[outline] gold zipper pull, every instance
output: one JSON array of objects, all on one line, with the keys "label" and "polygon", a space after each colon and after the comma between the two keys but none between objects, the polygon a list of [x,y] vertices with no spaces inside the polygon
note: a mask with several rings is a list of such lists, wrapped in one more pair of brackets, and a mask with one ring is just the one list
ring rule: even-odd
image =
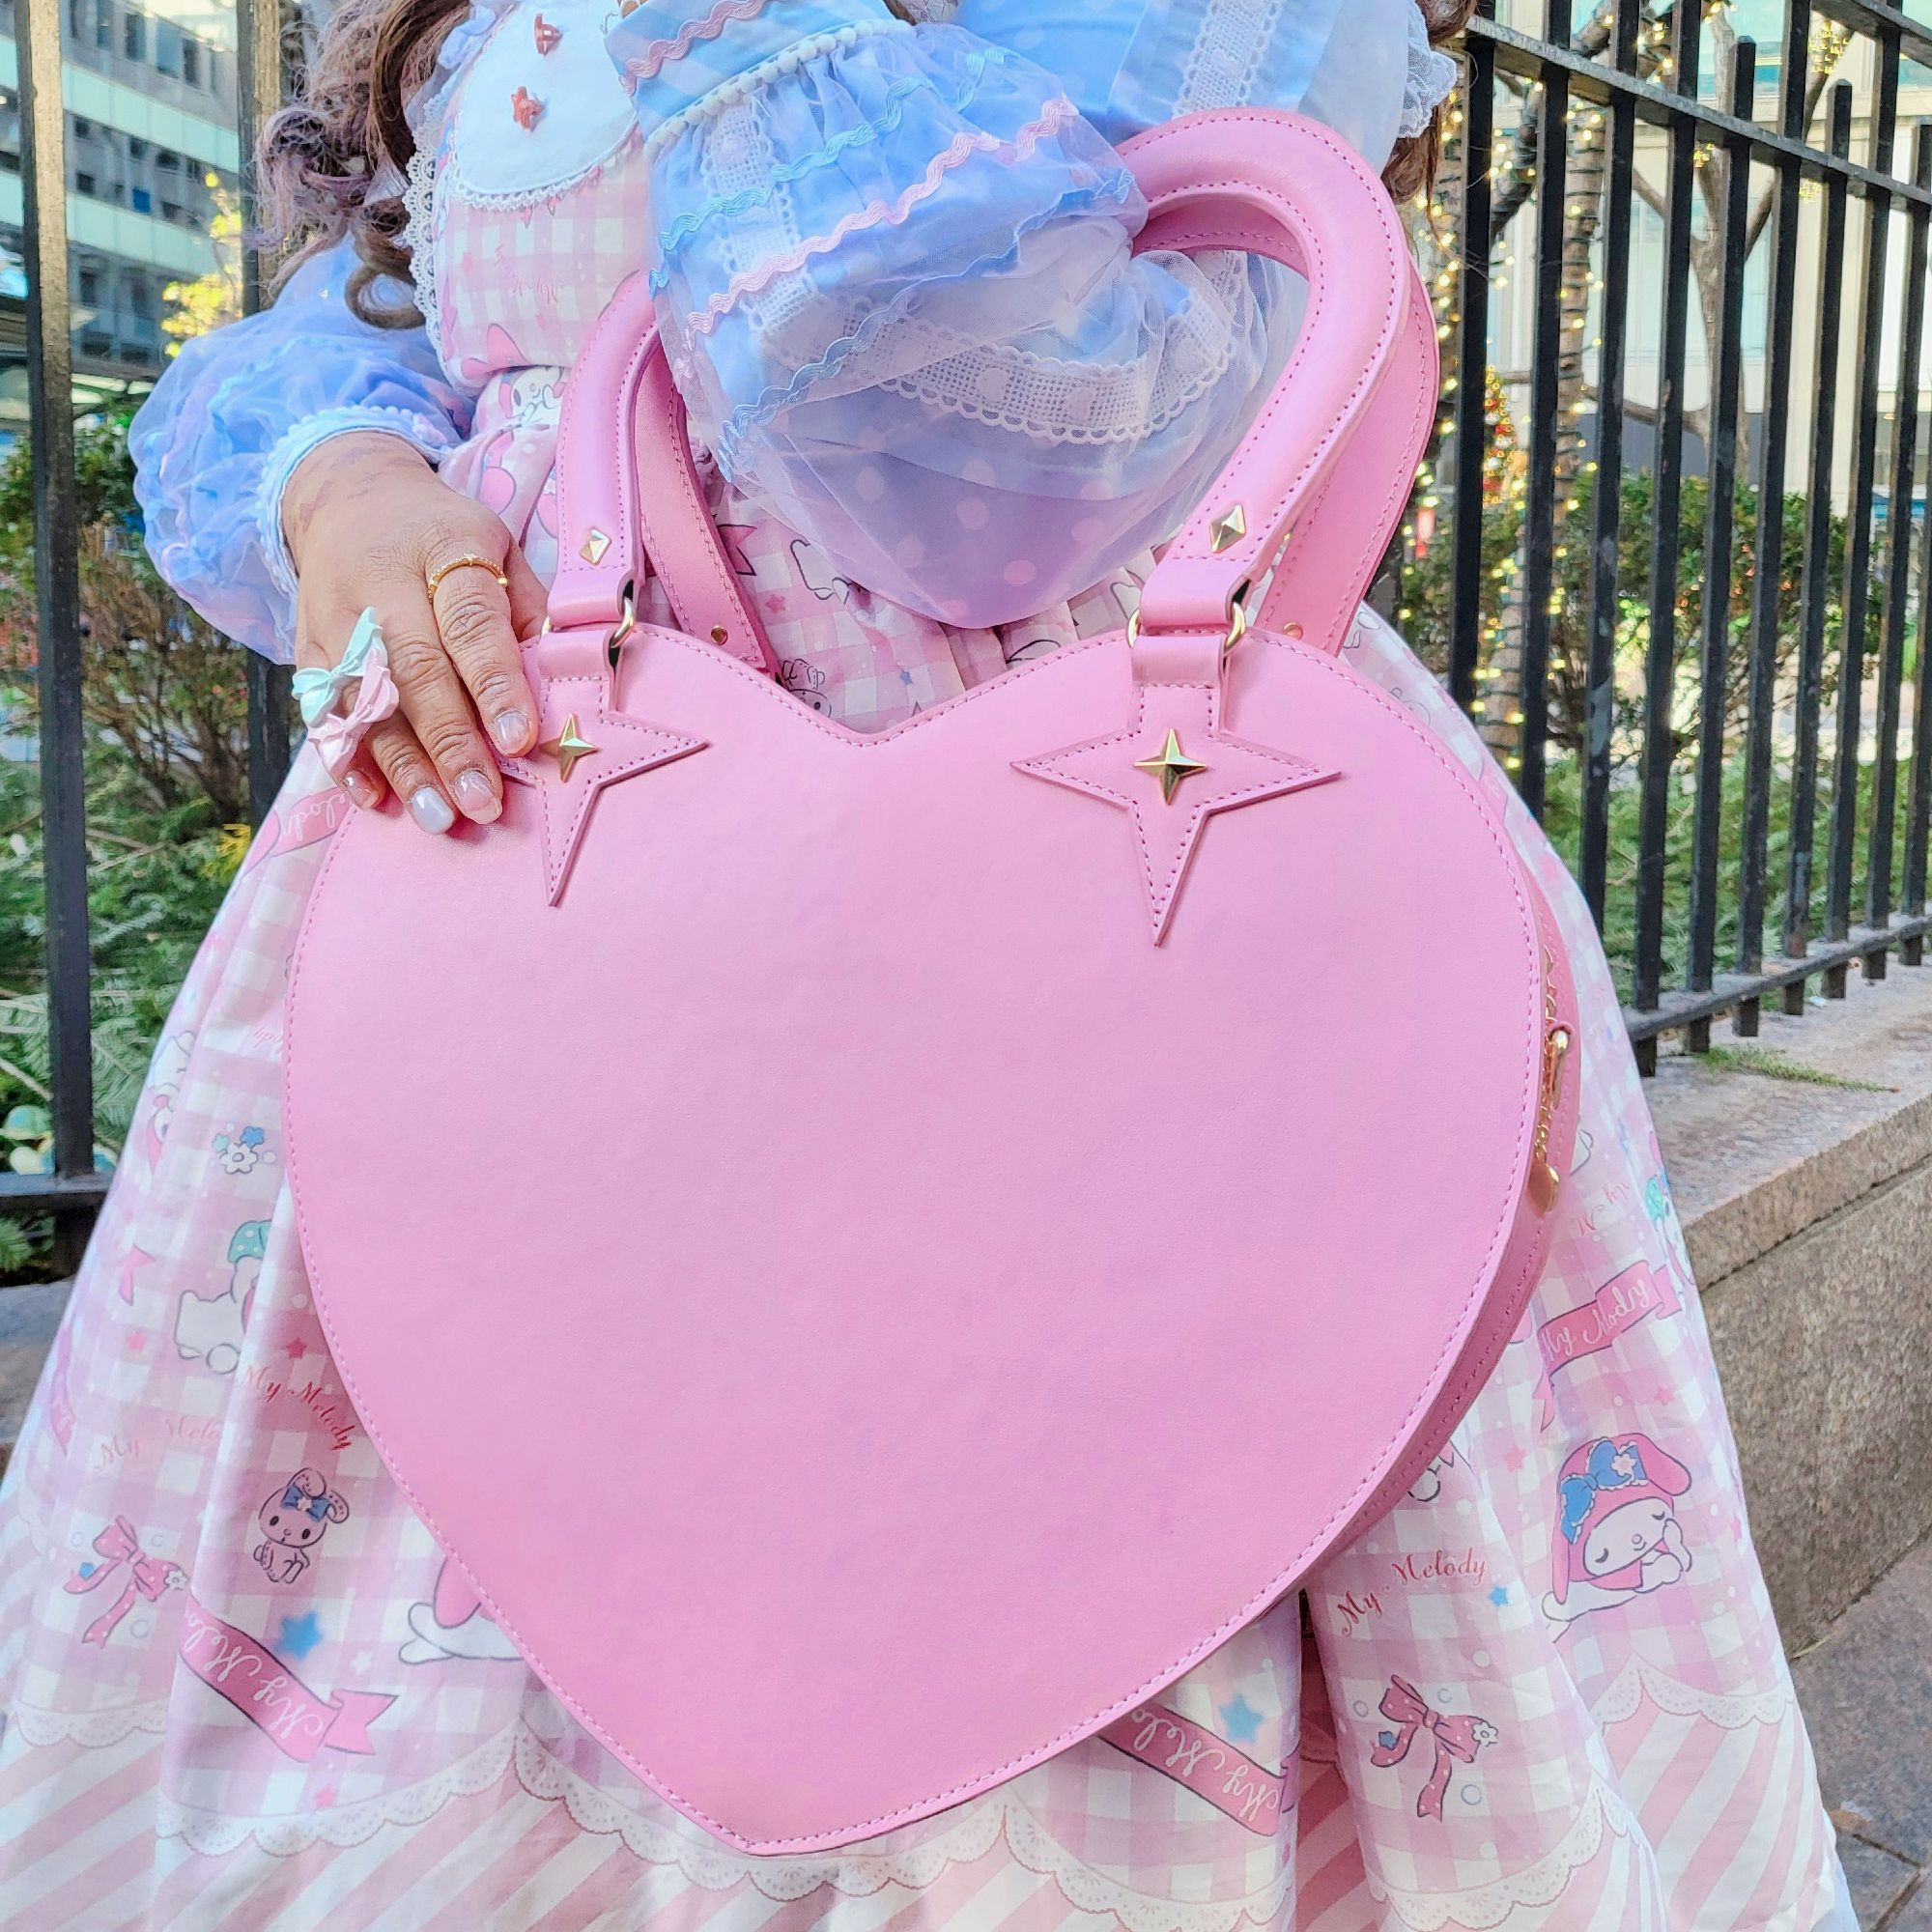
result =
[{"label": "gold zipper pull", "polygon": [[1550,1030],[1546,1038],[1542,1083],[1529,1185],[1532,1208],[1540,1215],[1548,1213],[1555,1204],[1564,1177],[1549,1160],[1549,1141],[1562,1092],[1563,1077],[1574,1038],[1568,1026],[1557,1025]]}]

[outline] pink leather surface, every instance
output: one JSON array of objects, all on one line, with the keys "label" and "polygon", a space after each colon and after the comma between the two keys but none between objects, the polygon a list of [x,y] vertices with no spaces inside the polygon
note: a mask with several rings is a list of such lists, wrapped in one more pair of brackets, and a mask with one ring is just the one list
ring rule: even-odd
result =
[{"label": "pink leather surface", "polygon": [[[521,761],[498,826],[427,839],[393,812],[353,815],[327,858],[293,965],[286,1093],[293,1187],[315,1295],[351,1399],[416,1508],[534,1668],[638,1776],[715,1833],[761,1853],[839,1845],[945,1808],[1122,1718],[1261,1611],[1414,1477],[1486,1377],[1518,1320],[1549,1233],[1527,1195],[1548,1029],[1575,1012],[1538,901],[1483,791],[1406,710],[1312,644],[1251,637],[1221,667],[1218,626],[1076,644],[873,738],[846,732],[706,640],[646,629],[627,643],[613,690],[602,669],[607,611],[529,646],[551,730],[569,713],[598,750],[565,781],[549,759]],[[1165,800],[1154,775],[1169,729],[1207,766]],[[1550,1140],[1561,1167],[1574,1132],[1575,1065]],[[1390,479],[1364,471],[1361,528],[1380,515]],[[1363,191],[1317,169],[1309,194]]]},{"label": "pink leather surface", "polygon": [[[1212,209],[1213,233],[1289,263],[1310,283],[1304,321],[1284,375],[1229,466],[1149,576],[1140,606],[1143,629],[1224,628],[1240,587],[1271,570],[1301,511],[1312,505],[1367,412],[1398,351],[1415,279],[1394,207],[1361,158],[1334,133],[1301,117],[1260,110],[1228,110],[1177,122],[1137,138],[1126,149],[1158,222],[1179,234],[1196,207]],[[1212,526],[1233,502],[1245,510],[1246,534],[1217,553],[1213,547]],[[1244,234],[1229,207],[1253,211],[1253,228]]]}]

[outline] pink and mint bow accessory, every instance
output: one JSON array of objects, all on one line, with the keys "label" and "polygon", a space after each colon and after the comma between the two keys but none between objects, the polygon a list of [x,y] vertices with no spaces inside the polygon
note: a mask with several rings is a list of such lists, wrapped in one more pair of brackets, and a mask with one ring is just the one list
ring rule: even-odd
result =
[{"label": "pink and mint bow accessory", "polygon": [[342,659],[332,668],[309,668],[296,671],[291,685],[310,738],[331,779],[339,781],[347,771],[369,728],[395,714],[401,698],[389,671],[386,649],[374,610],[364,610],[356,622]]},{"label": "pink and mint bow accessory", "polygon": [[1380,1732],[1370,1759],[1377,1768],[1389,1768],[1404,1761],[1418,1737],[1426,1731],[1434,1742],[1435,1759],[1432,1774],[1417,1798],[1416,1817],[1442,1820],[1447,1790],[1455,1763],[1473,1764],[1482,1746],[1499,1741],[1496,1726],[1478,1717],[1446,1715],[1433,1709],[1409,1681],[1395,1675],[1379,1706],[1381,1715],[1394,1722],[1398,1729]]},{"label": "pink and mint bow accessory", "polygon": [[118,1600],[89,1625],[81,1641],[103,1646],[139,1597],[152,1603],[185,1581],[184,1572],[175,1563],[148,1556],[142,1551],[134,1525],[127,1517],[117,1517],[95,1538],[93,1548],[104,1563],[84,1563],[65,1586],[69,1594],[86,1593],[104,1585],[126,1565],[129,1576]]}]

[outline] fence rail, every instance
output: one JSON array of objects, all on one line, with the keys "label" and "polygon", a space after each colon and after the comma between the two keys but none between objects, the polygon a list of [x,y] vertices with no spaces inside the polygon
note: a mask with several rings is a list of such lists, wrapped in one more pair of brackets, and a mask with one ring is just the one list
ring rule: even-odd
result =
[{"label": "fence rail", "polygon": [[[1442,676],[1509,761],[1532,810],[1572,811],[1577,874],[1600,925],[1628,927],[1628,1025],[1648,1069],[1666,1032],[1701,1052],[1724,1013],[1748,1037],[1767,999],[1802,1013],[1815,986],[1840,997],[1854,970],[1924,959],[1932,792],[1932,521],[1914,510],[1928,446],[1919,419],[1932,213],[1932,130],[1915,128],[1910,179],[1894,175],[1904,63],[1932,64],[1932,26],[1865,0],[1785,0],[1776,96],[1761,103],[1754,43],[1723,33],[1727,69],[1704,80],[1709,27],[1701,5],[1612,0],[1583,10],[1547,0],[1530,33],[1487,3],[1466,35],[1467,78],[1451,145],[1450,307],[1441,328],[1455,379],[1429,481],[1445,502],[1439,537],[1449,555]],[[105,1191],[94,1168],[80,629],[59,0],[17,0],[39,617],[40,719],[53,1101],[52,1173],[0,1176],[0,1213],[49,1215],[71,1250]],[[1507,613],[1492,622],[1492,370],[1511,387],[1529,422]],[[281,93],[285,22],[279,5],[237,0],[242,152]],[[259,821],[289,761],[287,674],[249,660],[250,797]],[[1583,547],[1580,726],[1559,743],[1551,681],[1571,540]],[[1654,398],[1634,441],[1633,321],[1655,305]],[[1596,320],[1587,431],[1580,426],[1575,276],[1584,272]],[[1693,477],[1705,490],[1700,582],[1684,582],[1684,510]],[[1845,34],[1865,91],[1812,66],[1820,31]],[[1522,244],[1532,259],[1528,302],[1499,300],[1498,248]],[[1649,554],[1632,564],[1626,490],[1648,478]],[[1706,405],[1690,407],[1691,320],[1707,308]],[[1517,709],[1494,716],[1498,634],[1507,631]],[[1592,494],[1585,522],[1565,479],[1585,434]],[[1639,274],[1638,227],[1657,209],[1662,273]],[[1581,243],[1572,178],[1602,156]],[[1497,213],[1528,130],[1533,185]],[[1795,551],[1784,527],[1793,476],[1809,492]],[[1701,305],[1695,251],[1715,260],[1714,299]],[[1744,610],[1735,561],[1747,540],[1753,578]],[[260,300],[261,267],[247,257],[244,305]],[[1764,339],[1747,353],[1747,317],[1756,309]],[[1602,120],[1579,149],[1578,117]]]}]

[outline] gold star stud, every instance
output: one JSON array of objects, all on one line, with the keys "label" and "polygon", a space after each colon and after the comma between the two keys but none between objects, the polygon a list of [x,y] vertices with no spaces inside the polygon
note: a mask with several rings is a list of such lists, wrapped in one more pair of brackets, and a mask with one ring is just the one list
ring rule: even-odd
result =
[{"label": "gold star stud", "polygon": [[1191,758],[1183,753],[1176,728],[1169,728],[1164,748],[1158,755],[1136,761],[1136,768],[1158,779],[1165,803],[1172,803],[1180,784],[1187,778],[1207,772],[1209,768],[1206,763]]},{"label": "gold star stud", "polygon": [[1237,503],[1212,521],[1209,526],[1211,547],[1215,554],[1220,554],[1247,534],[1247,526],[1244,506]]},{"label": "gold star stud", "polygon": [[594,754],[599,749],[582,736],[578,715],[572,712],[566,716],[562,729],[556,738],[542,743],[538,749],[555,759],[562,779],[568,781],[577,763],[583,757]]}]

